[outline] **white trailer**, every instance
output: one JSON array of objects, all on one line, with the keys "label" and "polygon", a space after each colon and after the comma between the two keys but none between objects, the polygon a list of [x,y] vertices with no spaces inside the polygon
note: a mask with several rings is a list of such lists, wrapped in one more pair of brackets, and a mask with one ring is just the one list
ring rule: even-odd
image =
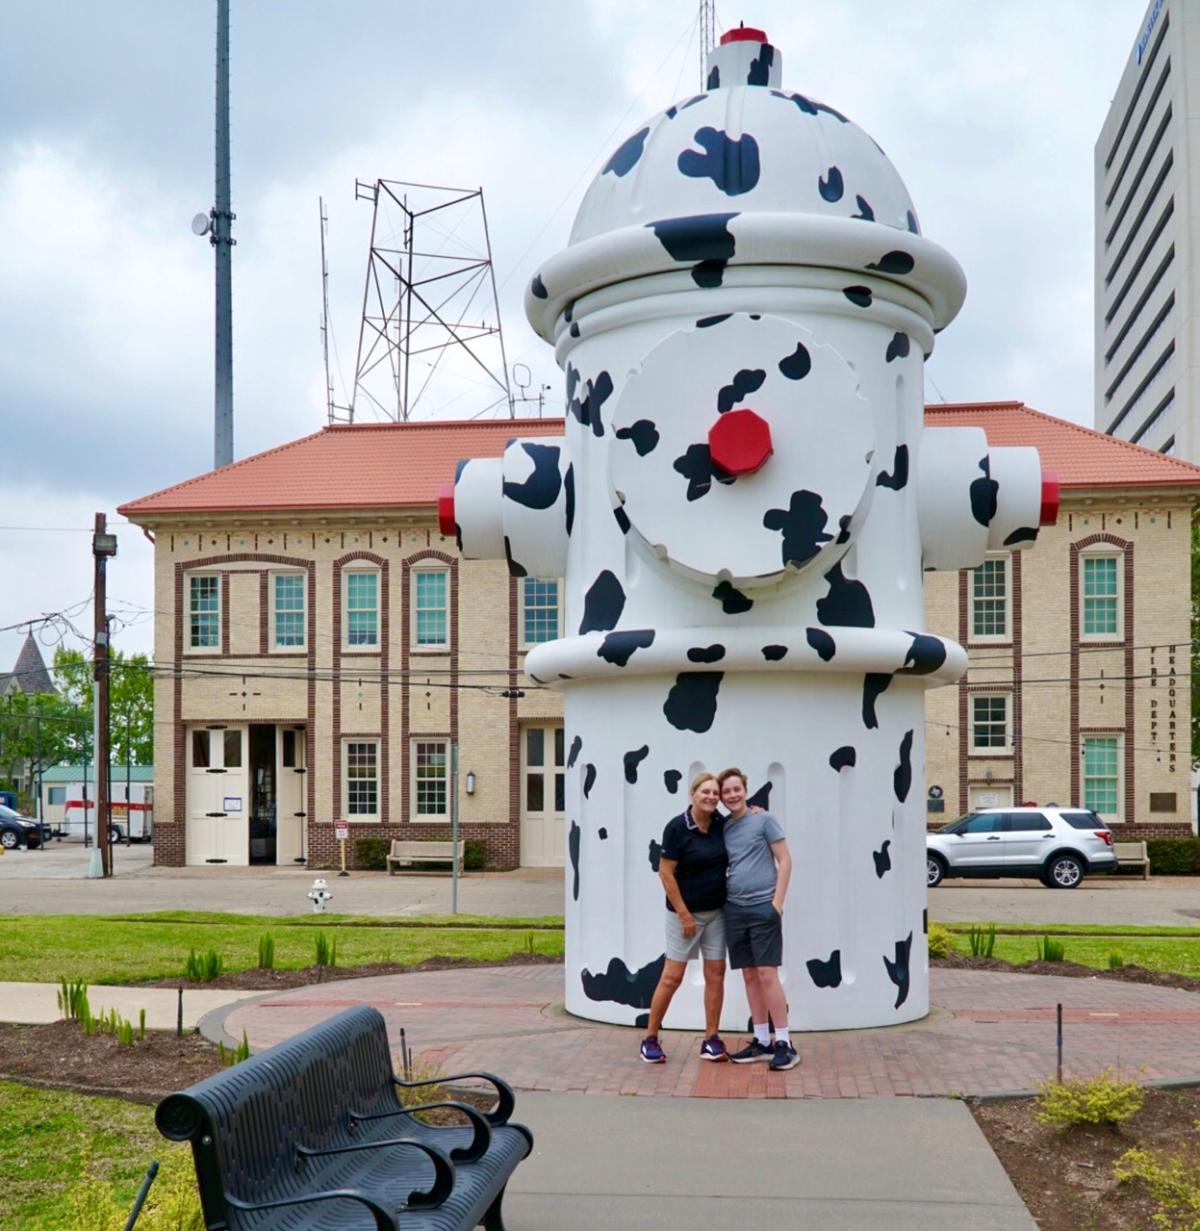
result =
[{"label": "white trailer", "polygon": [[[154,787],[147,783],[126,783],[118,778],[110,782],[110,841],[122,841],[128,835],[131,841],[148,841],[152,839]],[[63,809],[63,816],[56,833],[60,837],[75,838],[94,837],[96,821],[96,795],[94,782],[85,783],[81,781],[68,784]]]}]

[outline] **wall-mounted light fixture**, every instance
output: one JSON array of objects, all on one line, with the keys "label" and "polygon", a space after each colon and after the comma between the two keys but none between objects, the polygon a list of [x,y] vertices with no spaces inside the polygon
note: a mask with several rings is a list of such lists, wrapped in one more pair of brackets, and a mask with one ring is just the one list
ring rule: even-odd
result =
[{"label": "wall-mounted light fixture", "polygon": [[476,781],[475,775],[474,771],[467,771],[465,778],[465,793],[470,796],[474,794]]}]

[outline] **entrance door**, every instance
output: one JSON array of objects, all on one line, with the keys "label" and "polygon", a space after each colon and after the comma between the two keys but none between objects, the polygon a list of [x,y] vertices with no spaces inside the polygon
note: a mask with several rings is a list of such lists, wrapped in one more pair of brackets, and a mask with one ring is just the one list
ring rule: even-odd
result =
[{"label": "entrance door", "polygon": [[189,865],[218,864],[245,865],[249,862],[246,751],[246,729],[241,727],[209,726],[190,728],[187,732],[187,809],[186,860]]},{"label": "entrance door", "polygon": [[282,727],[277,728],[277,748],[276,786],[277,790],[276,861],[279,865],[305,862],[306,794],[304,787],[306,770],[306,730],[301,727]]},{"label": "entrance door", "polygon": [[563,867],[564,861],[565,798],[564,731],[561,724],[527,725],[522,730],[521,783],[521,865],[531,867]]},{"label": "entrance door", "polygon": [[254,724],[249,727],[249,779],[251,783],[249,825],[249,859],[251,864],[274,864],[276,860],[277,786],[277,771],[276,728],[272,725]]}]

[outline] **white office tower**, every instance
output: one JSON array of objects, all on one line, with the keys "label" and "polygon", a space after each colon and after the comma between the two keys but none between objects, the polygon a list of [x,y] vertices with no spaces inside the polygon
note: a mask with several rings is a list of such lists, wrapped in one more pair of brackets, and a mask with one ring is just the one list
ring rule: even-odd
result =
[{"label": "white office tower", "polygon": [[1195,276],[1194,229],[1189,223],[1200,205],[1200,165],[1193,151],[1200,134],[1196,88],[1200,88],[1200,5],[1191,0],[1151,0],[1137,29],[1135,41],[1095,148],[1095,399],[1095,428],[1158,451],[1200,461],[1197,378],[1200,353],[1194,340],[1200,285]]}]

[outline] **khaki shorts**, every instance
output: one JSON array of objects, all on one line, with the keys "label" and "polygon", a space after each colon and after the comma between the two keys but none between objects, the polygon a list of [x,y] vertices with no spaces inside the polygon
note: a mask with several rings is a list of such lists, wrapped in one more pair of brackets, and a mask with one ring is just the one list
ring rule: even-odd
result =
[{"label": "khaki shorts", "polygon": [[666,911],[666,959],[687,963],[701,954],[705,960],[725,960],[725,934],[723,910],[719,908],[714,910],[692,912],[697,924],[695,934],[690,938],[683,935],[682,925],[678,915],[671,911]]}]

